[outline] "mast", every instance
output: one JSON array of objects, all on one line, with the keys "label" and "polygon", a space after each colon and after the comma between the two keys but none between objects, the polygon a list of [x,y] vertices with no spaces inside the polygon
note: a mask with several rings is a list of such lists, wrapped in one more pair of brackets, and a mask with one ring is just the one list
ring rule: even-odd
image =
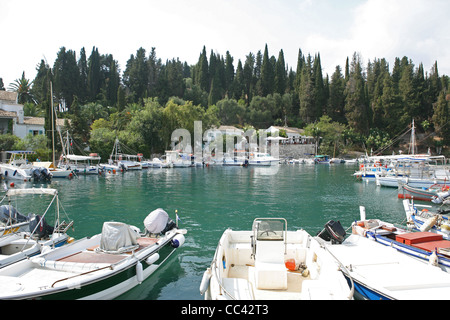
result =
[{"label": "mast", "polygon": [[53,99],[52,82],[50,82],[51,100],[51,112],[52,130],[52,161],[53,165],[56,165],[55,160],[55,148],[54,129],[54,114]]}]

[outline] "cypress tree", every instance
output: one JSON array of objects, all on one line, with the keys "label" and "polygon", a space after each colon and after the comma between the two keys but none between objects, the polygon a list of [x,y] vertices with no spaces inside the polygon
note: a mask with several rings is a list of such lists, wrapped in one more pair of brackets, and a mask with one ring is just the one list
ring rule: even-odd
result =
[{"label": "cypress tree", "polygon": [[369,130],[368,114],[367,109],[365,95],[365,87],[360,60],[359,56],[355,53],[353,56],[348,82],[347,82],[345,91],[346,97],[345,111],[348,124],[361,134],[368,134]]},{"label": "cypress tree", "polygon": [[283,50],[280,50],[278,58],[276,62],[275,77],[275,92],[281,94],[279,95],[283,95],[286,91],[287,85],[287,76],[285,62]]},{"label": "cypress tree", "polygon": [[274,68],[269,56],[267,43],[265,47],[262,63],[261,66],[261,84],[262,96],[266,96],[269,94],[273,93],[274,83]]}]

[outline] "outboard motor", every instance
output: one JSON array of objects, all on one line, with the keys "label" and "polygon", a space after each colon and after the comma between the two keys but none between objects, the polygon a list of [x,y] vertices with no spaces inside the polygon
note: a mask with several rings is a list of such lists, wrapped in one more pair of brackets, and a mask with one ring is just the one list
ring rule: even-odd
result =
[{"label": "outboard motor", "polygon": [[31,175],[32,175],[34,181],[40,181],[41,172],[39,168],[36,168],[32,169]]},{"label": "outboard motor", "polygon": [[54,232],[54,228],[48,225],[44,218],[38,215],[36,215],[30,222],[29,226],[30,230],[30,232],[35,234],[39,239],[47,237]]},{"label": "outboard motor", "polygon": [[160,208],[158,208],[150,213],[144,220],[144,225],[147,232],[151,234],[163,234],[177,226],[176,225],[175,222],[168,216],[167,212]]},{"label": "outboard motor", "polygon": [[44,181],[50,181],[52,177],[52,175],[46,168],[42,168],[41,171],[41,180]]},{"label": "outboard motor", "polygon": [[323,230],[318,233],[317,236],[326,241],[331,241],[332,244],[341,244],[344,240],[346,233],[341,224],[338,220],[337,222],[332,220],[331,220],[326,223],[326,224]]}]

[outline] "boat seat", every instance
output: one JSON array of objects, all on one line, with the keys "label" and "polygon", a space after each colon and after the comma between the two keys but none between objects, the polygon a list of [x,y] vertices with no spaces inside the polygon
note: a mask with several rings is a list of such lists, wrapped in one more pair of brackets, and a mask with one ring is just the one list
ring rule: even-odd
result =
[{"label": "boat seat", "polygon": [[284,241],[267,241],[261,240],[256,243],[255,265],[256,289],[287,289],[287,270],[285,266],[284,259],[285,246]]}]

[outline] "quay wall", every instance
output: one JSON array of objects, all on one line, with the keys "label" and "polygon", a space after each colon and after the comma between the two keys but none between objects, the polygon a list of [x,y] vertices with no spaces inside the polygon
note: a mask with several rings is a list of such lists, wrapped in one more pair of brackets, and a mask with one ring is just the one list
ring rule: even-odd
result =
[{"label": "quay wall", "polygon": [[313,155],[315,151],[315,145],[313,144],[288,144],[284,145],[280,144],[279,147],[279,158],[281,159],[292,158],[294,159],[305,158],[313,157]]}]

